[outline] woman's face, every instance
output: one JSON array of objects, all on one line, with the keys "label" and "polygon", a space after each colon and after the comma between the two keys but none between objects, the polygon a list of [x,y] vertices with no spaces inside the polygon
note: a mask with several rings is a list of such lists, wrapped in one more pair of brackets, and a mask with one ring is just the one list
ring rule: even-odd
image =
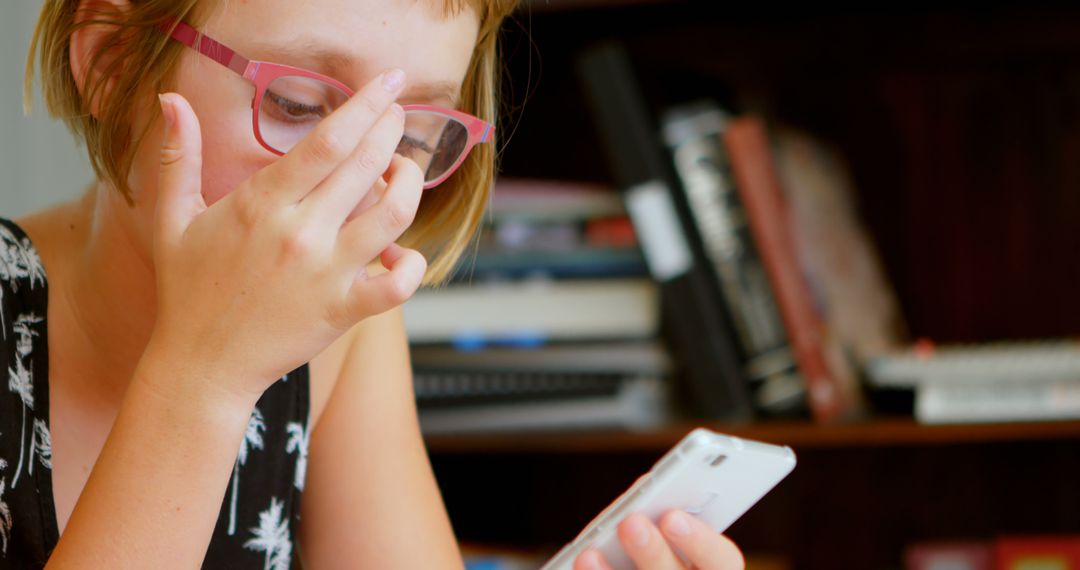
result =
[{"label": "woman's face", "polygon": [[[399,103],[426,103],[452,107],[460,105],[456,99],[469,64],[478,33],[478,17],[471,9],[447,15],[442,0],[221,0],[222,6],[202,28],[205,33],[250,59],[292,65],[331,76],[356,90],[387,69],[400,68],[406,72],[407,82]],[[188,48],[184,53],[176,75],[175,90],[189,101],[200,120],[203,148],[203,195],[210,206],[246,179],[278,157],[259,145],[253,133],[251,104],[255,87],[246,79]],[[136,117],[135,129],[152,119],[156,122],[137,152],[129,180],[135,194],[136,208],[120,208],[136,232],[142,252],[149,257],[162,128],[156,113]]]}]

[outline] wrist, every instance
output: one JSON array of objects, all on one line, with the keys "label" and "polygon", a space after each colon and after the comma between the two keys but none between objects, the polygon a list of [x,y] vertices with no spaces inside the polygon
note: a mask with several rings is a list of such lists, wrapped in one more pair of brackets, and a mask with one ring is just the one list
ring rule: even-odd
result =
[{"label": "wrist", "polygon": [[182,403],[231,415],[248,416],[262,394],[238,387],[237,376],[226,364],[192,357],[166,348],[151,340],[137,365],[132,382],[172,402]]}]

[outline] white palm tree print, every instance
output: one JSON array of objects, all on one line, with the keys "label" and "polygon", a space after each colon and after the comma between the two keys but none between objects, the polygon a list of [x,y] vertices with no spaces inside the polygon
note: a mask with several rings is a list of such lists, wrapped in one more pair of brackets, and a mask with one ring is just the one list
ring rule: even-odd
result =
[{"label": "white palm tree print", "polygon": [[32,313],[19,316],[13,325],[13,331],[20,336],[16,345],[15,368],[9,368],[9,390],[17,394],[23,402],[22,432],[20,438],[20,450],[19,461],[11,485],[12,489],[16,487],[21,473],[25,455],[26,433],[26,420],[27,410],[33,410],[34,403],[32,371],[25,366],[24,359],[31,355],[33,347],[33,337],[38,334],[31,326],[44,320]]},{"label": "white palm tree print", "polygon": [[[28,239],[19,240],[8,228],[0,225],[0,280],[6,280],[12,290],[18,291],[19,280],[28,279],[31,290],[39,283],[45,284],[45,272],[40,258]],[[6,340],[6,322],[3,310],[3,291],[0,287],[0,330]]]},{"label": "white palm tree print", "polygon": [[6,490],[6,481],[0,477],[0,542],[2,542],[2,552],[6,557],[6,552],[10,538],[13,522],[11,511],[7,503],[3,501],[3,495]]},{"label": "white palm tree print", "polygon": [[[5,556],[13,524],[13,518],[8,504],[3,500],[3,496],[6,490],[6,480],[0,477],[0,544],[0,548]],[[7,466],[7,462],[0,458],[0,471],[4,470]]]},{"label": "white palm tree print", "polygon": [[244,547],[251,550],[265,553],[264,570],[289,570],[291,562],[291,554],[292,546],[289,530],[289,523],[287,519],[283,520],[283,502],[273,496],[270,507],[266,511],[262,511],[259,516],[259,526],[249,529],[255,537],[245,542]]},{"label": "white palm tree print", "polygon": [[30,450],[31,458],[28,463],[28,473],[33,474],[34,463],[33,456],[37,458],[44,468],[52,469],[51,456],[51,436],[47,424],[42,420],[38,419],[34,419],[34,429],[32,434]]},{"label": "white palm tree print", "polygon": [[265,447],[261,433],[266,429],[262,414],[258,408],[254,408],[245,432],[244,438],[241,444],[236,462],[234,466],[233,483],[231,499],[230,520],[227,534],[231,536],[235,533],[236,511],[238,490],[239,468],[246,463],[249,447],[260,450]]},{"label": "white palm tree print", "polygon": [[286,427],[289,437],[287,441],[286,448],[287,453],[298,453],[295,471],[294,484],[298,490],[303,491],[306,477],[306,470],[310,436],[309,428],[305,429],[303,425],[298,422],[289,422]]}]

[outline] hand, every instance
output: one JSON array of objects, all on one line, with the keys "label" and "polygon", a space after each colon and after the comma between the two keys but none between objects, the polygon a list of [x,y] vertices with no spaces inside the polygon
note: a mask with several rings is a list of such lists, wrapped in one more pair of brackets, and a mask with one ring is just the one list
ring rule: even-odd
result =
[{"label": "hand", "polygon": [[[632,514],[619,525],[617,533],[623,548],[639,570],[680,570],[691,568],[702,570],[744,570],[745,564],[741,552],[729,539],[717,533],[700,520],[681,511],[670,511],[660,518],[658,529],[645,515]],[[612,570],[597,550],[587,550],[578,557],[574,565],[574,570]],[[676,553],[676,549],[686,557],[681,560]]]},{"label": "hand", "polygon": [[[201,136],[197,118],[187,101],[175,93],[161,96],[166,126],[162,148],[154,242],[154,261],[157,274],[158,313],[148,352],[167,353],[166,361],[185,366],[199,366],[236,393],[257,397],[278,378],[314,357],[359,321],[401,304],[418,289],[427,266],[421,253],[393,244],[414,220],[424,180],[418,165],[393,153],[403,133],[403,110],[394,102],[404,82],[384,82],[385,73],[364,87],[352,99],[323,121],[289,153],[261,170],[209,208],[201,194]],[[371,277],[364,267],[378,257],[388,271]],[[375,186],[378,199],[364,210],[356,207]]]}]

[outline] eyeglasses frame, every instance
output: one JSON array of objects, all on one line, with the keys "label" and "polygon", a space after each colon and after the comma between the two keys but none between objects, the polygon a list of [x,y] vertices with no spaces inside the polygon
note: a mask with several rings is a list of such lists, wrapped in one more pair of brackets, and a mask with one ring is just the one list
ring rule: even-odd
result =
[{"label": "eyeglasses frame", "polygon": [[[285,154],[267,143],[262,137],[258,122],[260,106],[269,85],[275,80],[284,76],[300,76],[324,82],[340,90],[351,98],[355,92],[338,80],[312,71],[282,64],[249,59],[239,54],[232,49],[181,21],[164,25],[165,31],[175,40],[231,70],[254,84],[256,91],[251,104],[253,133],[262,147],[279,156]],[[423,189],[429,189],[439,185],[451,176],[460,166],[475,146],[493,139],[495,130],[493,125],[479,118],[464,112],[439,106],[420,104],[401,105],[406,114],[414,110],[444,115],[464,125],[468,133],[468,139],[461,154],[449,169],[437,179],[424,183]]]}]

